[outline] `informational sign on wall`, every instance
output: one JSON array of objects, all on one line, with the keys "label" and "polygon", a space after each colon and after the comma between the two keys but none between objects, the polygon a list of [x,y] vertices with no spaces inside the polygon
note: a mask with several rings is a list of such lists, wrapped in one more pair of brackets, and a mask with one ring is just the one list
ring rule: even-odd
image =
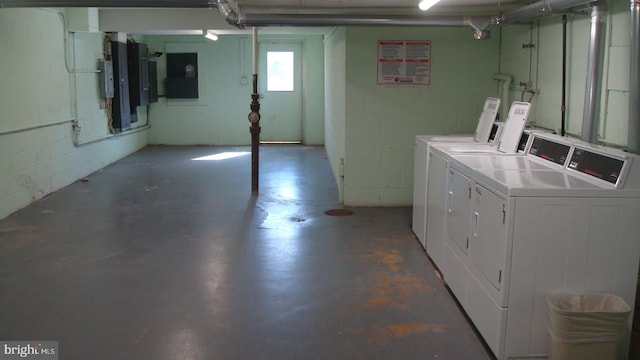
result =
[{"label": "informational sign on wall", "polygon": [[430,85],[431,63],[431,40],[378,40],[377,84],[382,85]]}]

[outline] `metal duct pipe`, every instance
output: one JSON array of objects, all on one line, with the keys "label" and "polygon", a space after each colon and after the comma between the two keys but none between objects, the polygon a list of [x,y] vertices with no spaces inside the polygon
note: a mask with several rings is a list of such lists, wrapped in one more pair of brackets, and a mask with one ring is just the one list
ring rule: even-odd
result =
[{"label": "metal duct pipe", "polygon": [[[449,17],[445,16],[437,17],[407,16],[396,16],[392,15],[386,16],[346,15],[297,14],[280,15],[278,14],[244,14],[240,17],[242,21],[242,25],[251,26],[327,26],[373,25],[384,26],[441,26],[460,27],[468,25],[464,17]],[[485,20],[489,21],[488,16]]]},{"label": "metal duct pipe", "polygon": [[582,140],[592,143],[596,143],[597,141],[601,94],[603,64],[606,26],[606,6],[593,6],[591,13],[591,28],[588,54],[587,75],[586,87],[584,104],[582,130]]},{"label": "metal duct pipe", "polygon": [[277,26],[351,26],[355,25],[370,26],[374,25],[381,26],[428,26],[457,27],[468,26],[472,28],[476,39],[485,39],[489,37],[491,28],[495,23],[495,18],[488,16],[467,17],[459,16],[442,16],[436,17],[389,15],[344,15],[336,14],[332,15],[322,14],[239,14],[235,12],[226,0],[216,0],[216,4],[221,14],[229,24],[242,28],[246,27]]},{"label": "metal duct pipe", "polygon": [[582,6],[587,6],[598,1],[599,0],[543,0],[522,7],[513,11],[506,13],[499,18],[499,23],[514,23],[532,20],[538,18],[545,16],[554,15],[561,11],[567,10],[571,8]]},{"label": "metal duct pipe", "polygon": [[640,1],[636,0],[631,0],[631,19],[630,23],[631,27],[630,60],[630,78],[629,101],[628,139],[628,151],[636,154],[640,154],[640,63]]},{"label": "metal duct pipe", "polygon": [[226,22],[233,26],[236,26],[243,29],[245,27],[240,24],[237,14],[230,5],[227,1],[217,0],[216,5],[220,13],[224,18]]},{"label": "metal duct pipe", "polygon": [[207,0],[77,0],[73,1],[41,0],[0,0],[0,8],[18,8],[41,7],[127,7],[129,8],[134,7],[147,8],[151,7],[158,8],[206,8],[215,7],[215,1]]}]

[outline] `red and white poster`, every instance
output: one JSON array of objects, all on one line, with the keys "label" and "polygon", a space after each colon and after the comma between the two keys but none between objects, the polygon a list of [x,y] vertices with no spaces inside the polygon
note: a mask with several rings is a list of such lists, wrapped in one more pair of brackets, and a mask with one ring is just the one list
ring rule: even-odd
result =
[{"label": "red and white poster", "polygon": [[377,84],[382,85],[430,85],[431,63],[431,40],[378,40]]}]

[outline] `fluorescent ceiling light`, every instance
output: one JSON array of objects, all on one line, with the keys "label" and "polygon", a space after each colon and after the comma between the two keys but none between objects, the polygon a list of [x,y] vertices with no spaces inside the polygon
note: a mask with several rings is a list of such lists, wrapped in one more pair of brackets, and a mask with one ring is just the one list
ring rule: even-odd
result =
[{"label": "fluorescent ceiling light", "polygon": [[214,31],[210,30],[203,30],[203,35],[204,37],[213,41],[219,40],[217,35]]},{"label": "fluorescent ceiling light", "polygon": [[421,0],[418,6],[420,10],[425,11],[427,10],[436,4],[439,0]]}]

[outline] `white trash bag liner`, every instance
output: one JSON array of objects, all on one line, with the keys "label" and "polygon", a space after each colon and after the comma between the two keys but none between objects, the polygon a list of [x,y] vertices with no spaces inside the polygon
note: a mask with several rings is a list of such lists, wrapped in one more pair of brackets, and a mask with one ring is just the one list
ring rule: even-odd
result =
[{"label": "white trash bag liner", "polygon": [[562,292],[555,292],[547,295],[546,299],[548,307],[549,327],[549,333],[553,341],[565,343],[585,343],[618,341],[625,337],[627,329],[627,319],[632,309],[618,296],[609,294]]}]

